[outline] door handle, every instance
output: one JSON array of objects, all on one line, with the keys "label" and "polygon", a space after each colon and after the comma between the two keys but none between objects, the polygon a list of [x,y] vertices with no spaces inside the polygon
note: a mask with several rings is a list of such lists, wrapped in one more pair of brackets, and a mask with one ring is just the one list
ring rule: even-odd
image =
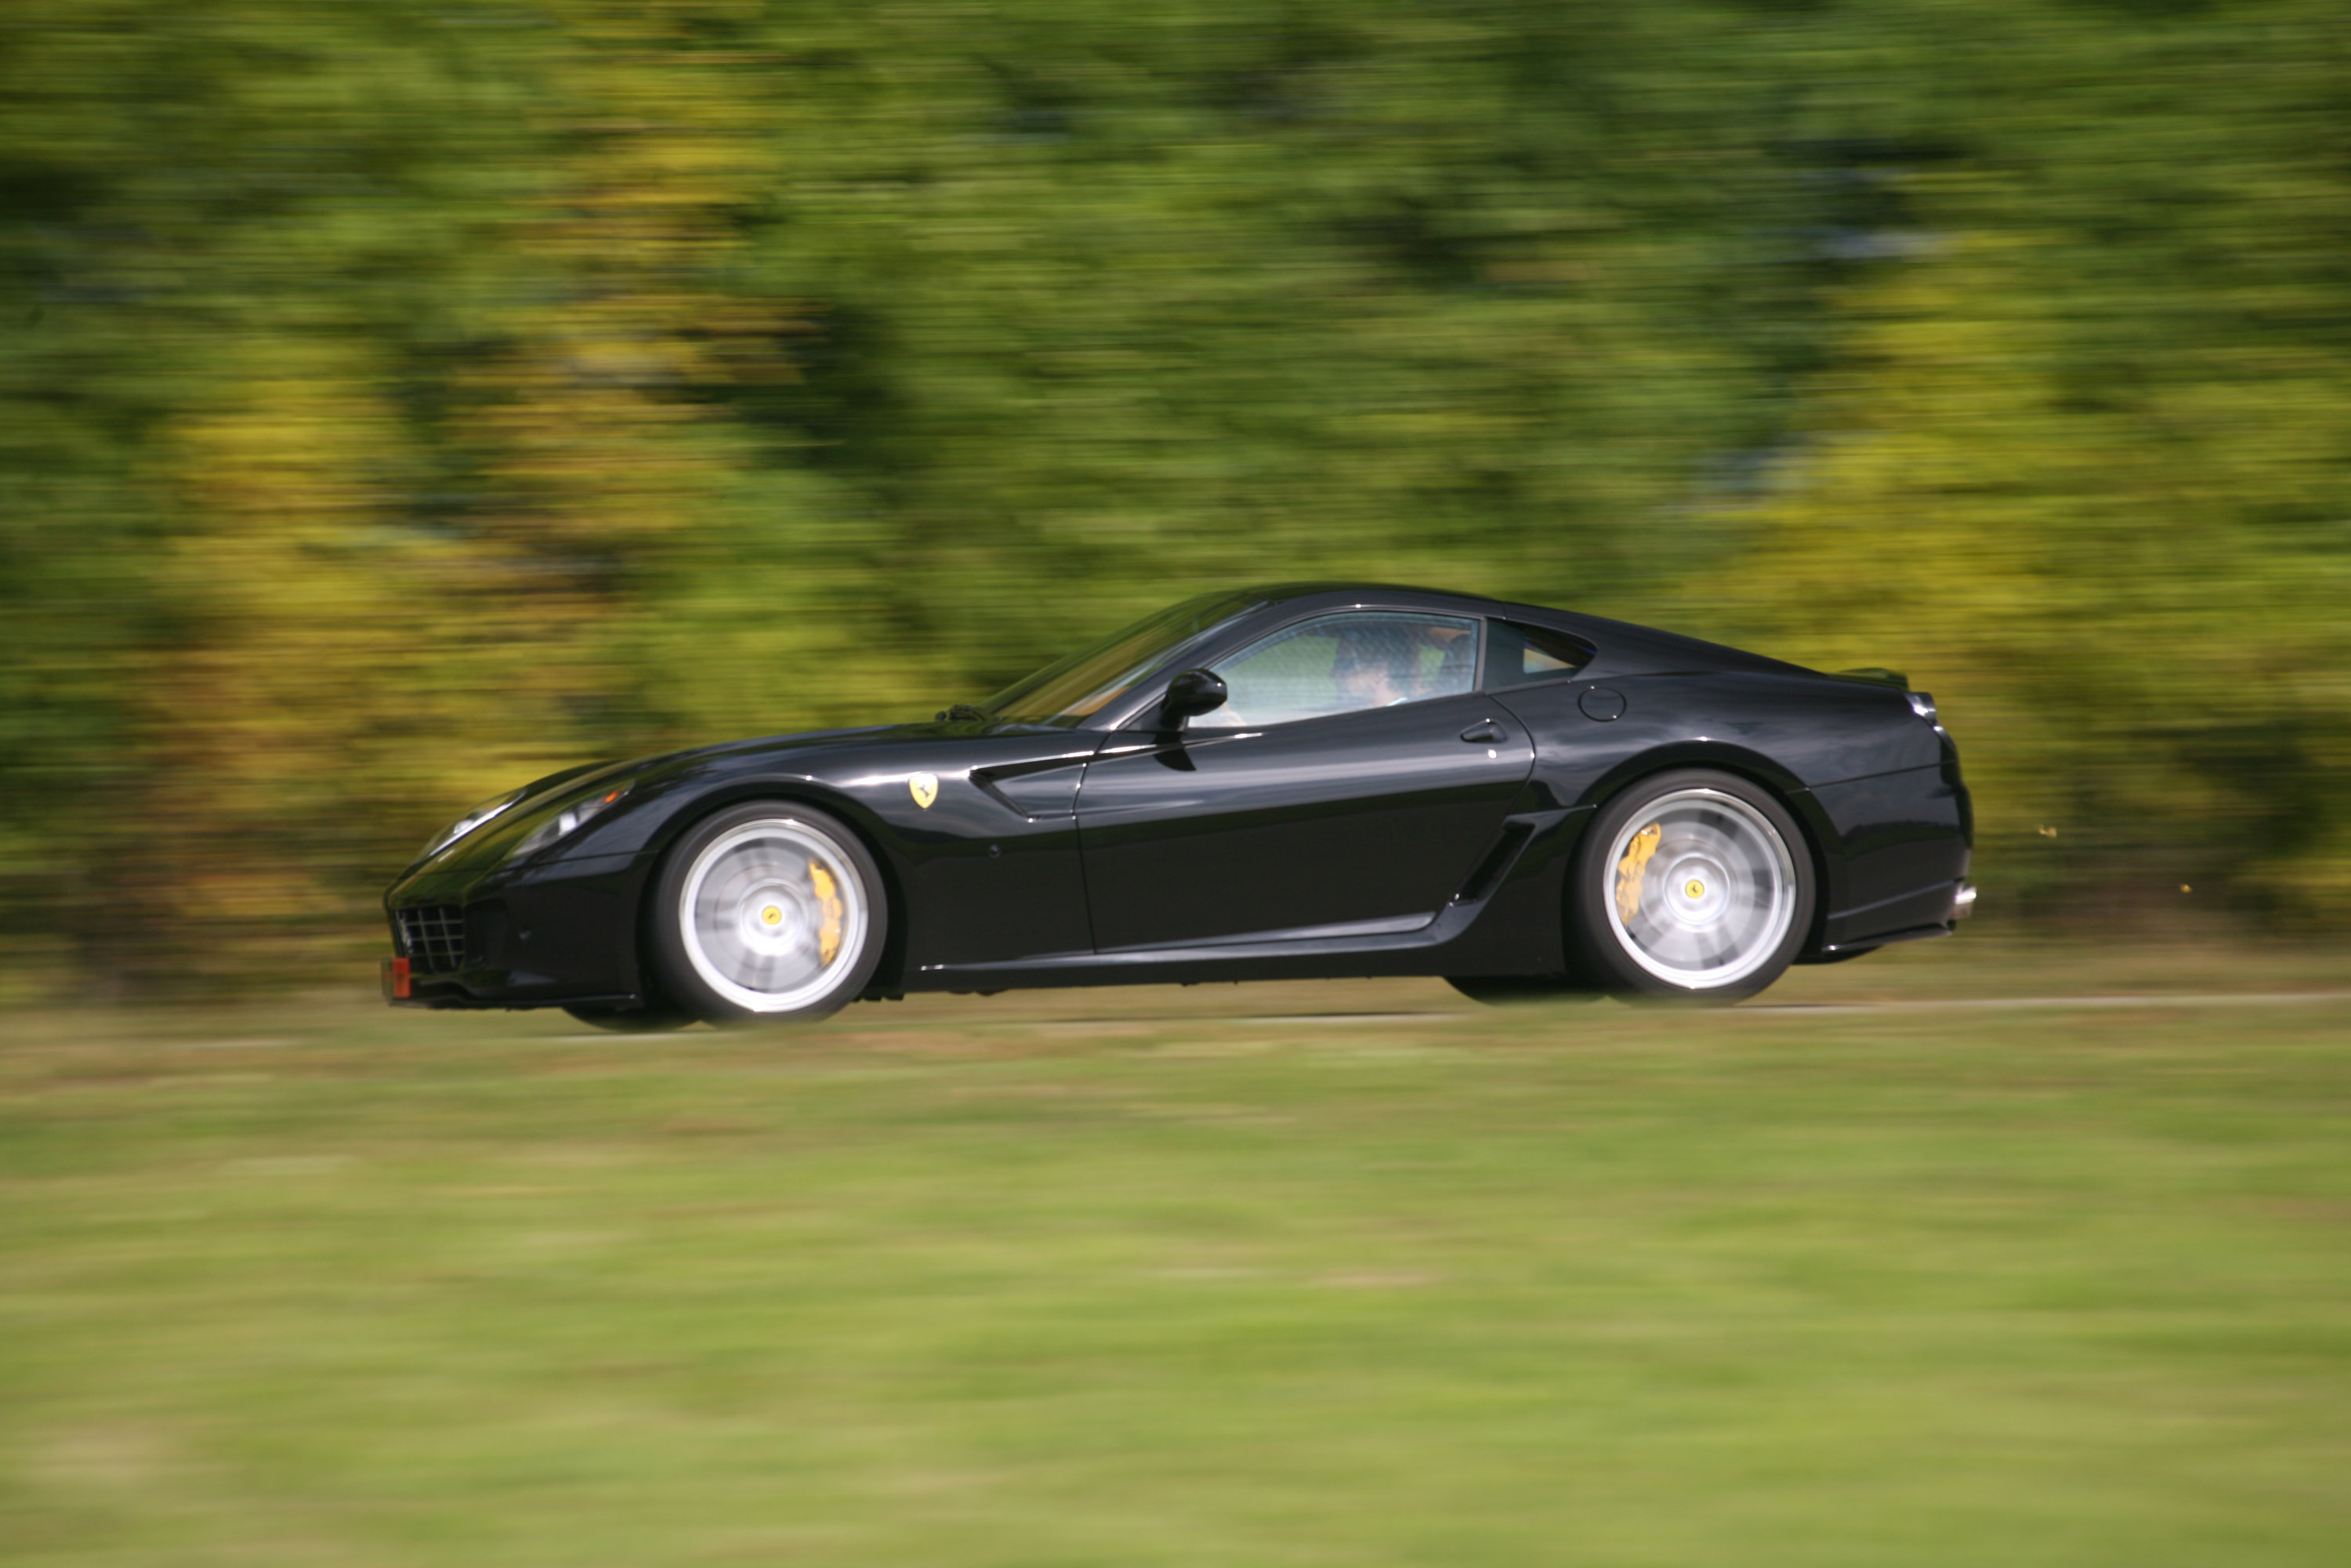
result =
[{"label": "door handle", "polygon": [[1500,742],[1504,737],[1504,733],[1499,726],[1491,720],[1484,720],[1462,731],[1459,737],[1465,743],[1482,745],[1491,745]]}]

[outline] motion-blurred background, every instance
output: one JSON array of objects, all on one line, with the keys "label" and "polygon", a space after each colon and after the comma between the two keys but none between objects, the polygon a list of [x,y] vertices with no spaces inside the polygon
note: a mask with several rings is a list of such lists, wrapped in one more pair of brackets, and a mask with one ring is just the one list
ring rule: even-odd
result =
[{"label": "motion-blurred background", "polygon": [[0,966],[17,991],[235,984],[378,941],[374,896],[432,828],[479,796],[566,762],[796,727],[929,715],[1182,594],[1250,579],[1358,575],[1499,594],[1654,622],[1819,666],[1891,664],[1938,696],[1977,785],[1987,915],[2059,924],[2185,909],[2305,933],[2351,916],[2351,13],[2329,0],[1871,0],[1871,4],[1377,0],[793,4],[15,0],[0,40]]}]

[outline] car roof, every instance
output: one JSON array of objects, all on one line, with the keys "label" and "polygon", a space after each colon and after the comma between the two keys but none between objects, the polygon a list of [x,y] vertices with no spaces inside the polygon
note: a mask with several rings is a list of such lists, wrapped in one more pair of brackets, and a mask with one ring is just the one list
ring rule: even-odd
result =
[{"label": "car roof", "polygon": [[1814,675],[1819,672],[1723,644],[1583,612],[1452,591],[1395,584],[1325,580],[1249,585],[1238,591],[1290,610],[1335,611],[1357,606],[1484,615],[1564,631],[1592,645],[1597,653],[1585,673],[1595,675],[1707,671],[1737,671]]}]

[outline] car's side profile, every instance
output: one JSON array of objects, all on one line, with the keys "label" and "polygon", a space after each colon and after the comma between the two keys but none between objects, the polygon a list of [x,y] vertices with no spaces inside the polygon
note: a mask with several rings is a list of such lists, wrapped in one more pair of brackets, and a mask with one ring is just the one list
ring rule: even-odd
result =
[{"label": "car's side profile", "polygon": [[1420,590],[1304,583],[1203,596],[1140,622],[977,705],[925,722],[768,737],[561,773],[491,801],[455,824],[386,894],[396,952],[384,967],[392,1000],[437,1007],[561,1007],[608,1028],[820,1017],[860,997],[1147,982],[1436,974],[1482,999],[1608,992],[1732,1000],[1765,988],[1792,962],[1835,961],[1894,941],[1946,934],[1968,908],[1971,815],[1955,747],[1928,699],[1886,671],[1828,674],[1657,631],[1556,610]]}]

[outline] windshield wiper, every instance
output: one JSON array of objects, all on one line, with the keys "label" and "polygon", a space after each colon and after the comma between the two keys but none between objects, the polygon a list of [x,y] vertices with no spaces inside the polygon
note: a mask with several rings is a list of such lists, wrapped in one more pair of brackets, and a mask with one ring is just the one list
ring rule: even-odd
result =
[{"label": "windshield wiper", "polygon": [[986,710],[968,703],[957,703],[936,714],[936,722],[984,721],[991,716]]}]

